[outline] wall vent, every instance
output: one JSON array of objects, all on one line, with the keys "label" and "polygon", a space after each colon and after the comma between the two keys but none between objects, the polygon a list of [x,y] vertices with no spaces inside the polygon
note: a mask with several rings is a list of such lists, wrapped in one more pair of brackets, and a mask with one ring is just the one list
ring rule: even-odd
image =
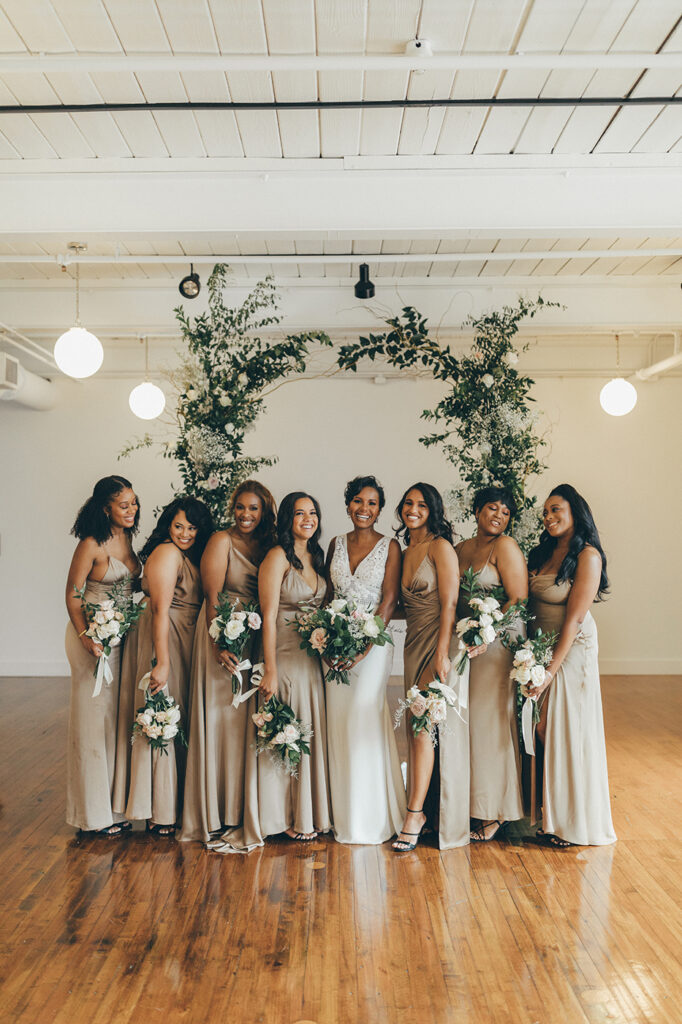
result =
[{"label": "wall vent", "polygon": [[19,369],[20,365],[17,359],[5,353],[0,353],[0,390],[17,390],[19,387]]}]

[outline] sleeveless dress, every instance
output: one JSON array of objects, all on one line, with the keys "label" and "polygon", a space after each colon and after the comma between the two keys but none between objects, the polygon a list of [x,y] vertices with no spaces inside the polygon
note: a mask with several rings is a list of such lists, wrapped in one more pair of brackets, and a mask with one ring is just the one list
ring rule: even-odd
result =
[{"label": "sleeveless dress", "polygon": [[[182,826],[178,839],[208,842],[211,834],[218,832],[226,826],[237,826],[242,822],[246,759],[254,698],[233,708],[232,675],[216,662],[207,626],[205,601],[197,621],[190,684],[190,717]],[[222,589],[228,593],[231,601],[239,600],[242,604],[258,602],[257,567],[231,543],[226,574]],[[242,670],[243,691],[250,689],[249,670]],[[258,660],[247,646],[241,660]]]},{"label": "sleeveless dress", "polygon": [[[468,844],[470,832],[469,797],[469,733],[466,707],[458,713],[454,708],[448,707],[445,727],[440,728],[433,773],[424,807],[428,825],[437,830],[440,849],[448,849]],[[434,656],[438,642],[441,609],[435,564],[427,552],[417,569],[409,586],[401,585],[401,591],[407,626],[404,653],[404,678],[406,691],[420,680],[424,670]],[[446,682],[455,689],[459,683],[454,667],[458,644],[454,631],[448,652],[453,666]]]},{"label": "sleeveless dress", "polygon": [[[505,649],[499,636],[487,649],[486,653],[471,660],[469,684],[470,788],[470,813],[472,817],[487,820],[511,821],[523,818],[523,804],[520,773],[520,759],[515,702],[515,687],[509,677],[513,659],[511,652]],[[477,574],[478,583],[488,592],[502,585],[497,569],[488,560]],[[457,607],[457,619],[468,617],[472,610],[461,589]],[[520,621],[514,632],[523,632],[523,627]]]},{"label": "sleeveless dress", "polygon": [[[267,753],[255,755],[256,728],[251,721],[246,768],[243,825],[208,843],[208,848],[222,853],[245,852],[262,845],[266,837],[279,834],[290,828],[300,833],[327,832],[332,827],[328,778],[324,683],[320,659],[308,656],[300,647],[300,637],[291,624],[301,604],[320,606],[326,589],[324,578],[317,576],[315,592],[292,566],[283,579],[276,625],[276,652],[280,700],[290,705],[297,718],[312,726],[311,755],[302,757],[297,778],[290,777],[275,765]],[[255,695],[246,704],[251,716],[257,709],[259,696]]]},{"label": "sleeveless dress", "polygon": [[[544,761],[543,802],[543,830],[576,845],[608,845],[616,841],[611,815],[598,661],[598,646],[596,624],[588,611],[577,637],[545,694],[548,706]],[[530,577],[530,610],[536,617],[533,624],[544,631],[560,631],[566,615],[566,607],[571,587],[570,580],[556,585],[554,574]]]},{"label": "sleeveless dress", "polygon": [[[96,699],[92,696],[95,683],[94,674],[96,659],[84,649],[73,625],[70,621],[66,627],[65,646],[71,669],[71,690],[67,753],[67,823],[85,831],[104,829],[124,819],[124,814],[112,812],[112,795],[115,767],[117,723],[121,669],[121,645],[114,648],[109,659],[113,680],[110,685],[104,685]],[[110,556],[106,573],[101,581],[86,580],[85,596],[90,603],[98,603],[107,599],[107,592],[115,582],[129,577],[124,590],[131,591],[133,577],[124,563]]]},{"label": "sleeveless dress", "polygon": [[[406,809],[405,794],[392,721],[386,698],[386,687],[391,671],[393,647],[372,647],[370,653],[349,672],[350,686],[329,682],[326,686],[326,697],[330,788],[335,837],[338,842],[356,844],[379,844],[389,839],[401,828]],[[351,600],[375,611],[380,603],[386,562],[390,541],[384,536],[358,565],[354,574],[350,570],[346,535],[336,537],[330,571],[335,597]]]},{"label": "sleeveless dress", "polygon": [[[159,825],[171,825],[177,822],[181,813],[185,763],[185,749],[178,739],[168,744],[165,752],[153,751],[145,737],[139,734],[132,745],[130,740],[136,709],[144,704],[144,691],[137,685],[152,666],[153,651],[151,601],[147,606],[138,624],[136,645],[131,645],[124,655],[119,713],[118,750],[114,807],[132,820],[150,820]],[[183,558],[169,611],[168,647],[170,670],[166,689],[180,707],[182,728],[186,731],[189,682],[195,627],[201,605],[202,595],[199,570],[187,557]],[[129,751],[129,768],[127,772],[124,751]],[[143,577],[143,590],[148,593],[147,581]]]}]

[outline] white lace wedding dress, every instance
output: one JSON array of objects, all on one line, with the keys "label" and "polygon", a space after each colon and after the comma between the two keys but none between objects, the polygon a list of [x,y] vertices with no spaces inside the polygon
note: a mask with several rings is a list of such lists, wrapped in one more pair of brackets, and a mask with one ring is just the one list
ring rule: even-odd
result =
[{"label": "white lace wedding dress", "polygon": [[[391,838],[401,828],[406,808],[405,794],[392,721],[386,699],[386,686],[390,675],[393,653],[391,644],[381,648],[376,646],[350,673],[350,686],[328,681],[326,691],[329,776],[335,837],[339,842],[354,844],[379,844]],[[380,602],[389,542],[387,538],[382,538],[351,574],[345,534],[336,538],[330,573],[335,595],[375,609]]]}]

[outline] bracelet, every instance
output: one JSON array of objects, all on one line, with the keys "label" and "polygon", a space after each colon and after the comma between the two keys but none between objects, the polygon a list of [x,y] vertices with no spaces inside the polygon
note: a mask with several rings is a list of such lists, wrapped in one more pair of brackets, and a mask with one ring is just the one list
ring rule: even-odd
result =
[{"label": "bracelet", "polygon": [[87,632],[88,628],[87,626],[82,632],[78,634],[78,638],[82,637],[86,632]]}]

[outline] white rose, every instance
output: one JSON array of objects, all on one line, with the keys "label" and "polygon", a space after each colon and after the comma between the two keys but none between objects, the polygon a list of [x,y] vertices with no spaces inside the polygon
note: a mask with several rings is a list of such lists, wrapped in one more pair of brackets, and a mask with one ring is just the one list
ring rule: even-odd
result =
[{"label": "white rose", "polygon": [[121,638],[118,636],[112,636],[109,641],[109,646],[111,647],[115,647],[121,644]]},{"label": "white rose", "polygon": [[270,742],[274,746],[286,744],[286,738],[284,732],[280,731],[274,736]]},{"label": "white rose", "polygon": [[522,646],[515,654],[514,657],[515,662],[519,664],[524,664],[533,660],[533,655],[531,650]]},{"label": "white rose", "polygon": [[522,665],[517,669],[515,674],[518,682],[522,684],[526,684],[530,681],[531,677],[531,668],[525,665]]},{"label": "white rose", "polygon": [[540,687],[544,681],[545,675],[545,668],[541,665],[534,665],[530,670],[531,681],[534,687]]},{"label": "white rose", "polygon": [[406,698],[408,702],[412,702],[415,699],[419,692],[419,688],[415,685],[407,691]]},{"label": "white rose", "polygon": [[246,618],[246,613],[243,611],[237,611],[232,613],[231,620],[235,620],[237,621],[244,622]]},{"label": "white rose", "polygon": [[196,390],[192,388],[188,388],[186,392],[187,399],[191,401],[196,399],[198,394]]},{"label": "white rose", "polygon": [[218,640],[221,634],[221,625],[219,620],[216,616],[212,621],[208,631],[210,636],[214,641]]},{"label": "white rose", "polygon": [[330,602],[329,609],[330,607],[331,611],[337,614],[343,611],[347,606],[347,602],[342,599],[335,599]]},{"label": "white rose", "polygon": [[379,628],[377,624],[374,619],[368,619],[363,625],[363,632],[367,637],[373,638],[377,637],[379,632]]},{"label": "white rose", "polygon": [[170,725],[176,725],[180,721],[181,715],[180,709],[178,707],[174,707],[167,712],[167,720]]},{"label": "white rose", "polygon": [[167,724],[168,720],[168,713],[164,710],[159,710],[154,713],[154,717],[157,723],[161,725]]},{"label": "white rose", "polygon": [[235,619],[231,619],[225,628],[224,632],[226,637],[231,640],[235,639],[243,633],[245,628],[242,622]]},{"label": "white rose", "polygon": [[115,603],[113,599],[108,599],[100,602],[100,609],[107,611],[115,611]]},{"label": "white rose", "polygon": [[124,615],[120,612],[116,612],[114,615],[114,619],[119,622],[125,621],[124,620]]},{"label": "white rose", "polygon": [[497,622],[501,621],[504,617],[503,613],[496,609],[492,612],[492,616],[495,621]]},{"label": "white rose", "polygon": [[429,707],[431,721],[436,725],[445,721],[447,717],[447,706],[445,700],[441,698],[432,702],[430,708]]},{"label": "white rose", "polygon": [[458,636],[462,636],[465,631],[469,628],[471,621],[469,618],[463,618],[458,621],[456,627],[456,632]]},{"label": "white rose", "polygon": [[514,350],[510,350],[505,354],[504,358],[506,363],[511,366],[518,364],[519,358],[518,354]]},{"label": "white rose", "polygon": [[480,634],[482,639],[485,644],[490,644],[494,642],[496,637],[496,633],[494,627],[491,625],[487,626],[482,629]]},{"label": "white rose", "polygon": [[499,608],[499,602],[495,598],[491,597],[487,597],[481,602],[480,607],[481,610],[487,613],[491,613]]},{"label": "white rose", "polygon": [[106,613],[102,611],[97,611],[93,618],[94,623],[99,624],[103,624],[108,621],[108,617]]},{"label": "white rose", "polygon": [[234,433],[236,429],[234,423],[229,422],[224,425],[224,430],[226,434],[230,435]]},{"label": "white rose", "polygon": [[294,742],[298,739],[300,734],[298,729],[295,724],[291,724],[286,725],[282,731],[282,735],[283,734],[287,743]]},{"label": "white rose", "polygon": [[483,599],[474,597],[469,600],[470,607],[483,609],[484,603]]},{"label": "white rose", "polygon": [[162,733],[162,726],[158,725],[151,725],[146,728],[146,733],[149,737],[154,739],[160,737]]},{"label": "white rose", "polygon": [[151,725],[153,720],[150,711],[145,711],[140,713],[136,716],[136,720],[138,724],[144,727]]},{"label": "white rose", "polygon": [[486,388],[490,388],[494,383],[494,377],[489,373],[485,373],[481,379],[483,383]]},{"label": "white rose", "polygon": [[248,377],[246,373],[243,372],[239,374],[237,379],[239,384],[244,388],[248,383]]},{"label": "white rose", "polygon": [[162,734],[162,738],[165,740],[170,740],[174,738],[177,734],[177,727],[173,724],[168,724],[163,727]]},{"label": "white rose", "polygon": [[120,623],[118,620],[115,619],[109,622],[109,628],[112,636],[118,636],[121,628]]},{"label": "white rose", "polygon": [[489,614],[484,612],[479,618],[479,623],[481,627],[486,627],[491,626],[493,622],[493,617]]},{"label": "white rose", "polygon": [[224,393],[218,397],[219,404],[223,407],[227,407],[230,403],[230,398],[228,394]]}]

